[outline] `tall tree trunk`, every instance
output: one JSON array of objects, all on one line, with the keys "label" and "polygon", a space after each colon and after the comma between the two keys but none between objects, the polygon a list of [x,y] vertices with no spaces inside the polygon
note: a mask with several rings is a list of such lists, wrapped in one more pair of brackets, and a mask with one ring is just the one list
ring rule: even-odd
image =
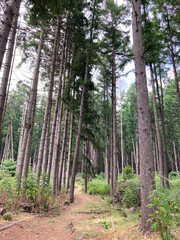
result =
[{"label": "tall tree trunk", "polygon": [[57,21],[57,25],[55,30],[54,43],[52,55],[51,65],[50,70],[50,78],[48,90],[48,94],[47,98],[45,111],[43,124],[40,142],[38,157],[37,170],[36,174],[37,176],[37,182],[39,182],[41,172],[43,157],[44,148],[45,144],[45,140],[47,129],[48,121],[50,121],[51,110],[52,100],[52,96],[54,83],[54,79],[55,65],[58,48],[58,44],[59,36],[58,38],[60,27],[60,20],[58,17]]},{"label": "tall tree trunk", "polygon": [[2,25],[0,31],[0,70],[1,70],[3,59],[6,47],[7,41],[8,41],[9,33],[12,27],[13,20],[15,15],[18,15],[21,2],[21,0],[11,0],[7,2],[6,1],[6,5],[5,10],[3,16],[3,18],[1,22]]},{"label": "tall tree trunk", "polygon": [[19,172],[18,166],[22,163],[18,162],[20,161],[20,154],[22,146],[23,139],[25,126],[25,123],[27,111],[27,103],[25,100],[23,107],[22,115],[21,126],[20,134],[19,139],[18,151],[17,158],[16,173],[18,176],[18,170]]},{"label": "tall tree trunk", "polygon": [[35,102],[33,104],[33,108],[31,114],[31,126],[28,132],[26,145],[24,157],[23,161],[22,178],[22,183],[24,182],[27,177],[28,173],[29,165],[31,157],[30,157],[32,141],[33,132],[34,122],[36,106],[36,99]]},{"label": "tall tree trunk", "polygon": [[[163,154],[161,138],[159,123],[158,116],[156,101],[155,92],[154,80],[153,73],[152,65],[150,62],[150,67],[151,81],[152,89],[153,105],[154,110],[155,126],[157,138],[158,148],[159,159],[160,167],[160,175],[163,176],[164,176],[164,169],[163,158]],[[164,186],[164,180],[162,176],[161,178],[161,184],[163,188]]]},{"label": "tall tree trunk", "polygon": [[67,107],[65,115],[64,131],[63,138],[63,140],[61,152],[60,161],[59,171],[58,178],[58,191],[60,191],[61,190],[62,176],[63,167],[65,167],[65,158],[67,139],[68,122],[69,110],[69,108]]},{"label": "tall tree trunk", "polygon": [[174,139],[173,141],[174,155],[175,162],[174,160],[175,164],[176,171],[180,171],[178,169],[178,162],[177,158],[176,145]]},{"label": "tall tree trunk", "polygon": [[122,172],[123,174],[124,164],[124,151],[123,136],[123,130],[122,115],[122,103],[121,106],[121,153],[122,167]]},{"label": "tall tree trunk", "polygon": [[14,17],[13,24],[13,26],[10,33],[9,42],[7,51],[5,64],[4,66],[4,70],[0,86],[0,135],[1,133],[3,121],[3,116],[5,111],[6,105],[6,99],[8,82],[10,74],[10,70],[12,66],[13,52],[14,52],[15,44],[16,32],[17,28],[18,16],[17,13]]},{"label": "tall tree trunk", "polygon": [[72,153],[72,145],[73,131],[74,117],[74,113],[72,110],[71,114],[71,118],[70,129],[69,141],[68,156],[67,162],[66,177],[66,186],[65,184],[66,192],[67,192],[69,188],[69,184],[70,172],[70,165]]},{"label": "tall tree trunk", "polygon": [[13,131],[12,118],[11,119],[10,127],[10,131],[11,145],[11,158],[14,159],[14,150],[13,137]]},{"label": "tall tree trunk", "polygon": [[[47,172],[48,156],[49,137],[50,129],[50,120],[48,119],[46,134],[45,139],[44,145],[43,158],[42,168],[42,172],[45,173]],[[50,119],[50,116],[49,117]]]},{"label": "tall tree trunk", "polygon": [[138,131],[137,129],[136,136],[136,174],[138,178],[139,176],[140,170],[139,155],[139,136]]},{"label": "tall tree trunk", "polygon": [[117,137],[116,120],[116,71],[115,54],[115,50],[113,47],[113,52],[112,56],[113,64],[112,73],[113,71],[112,88],[112,112],[113,134],[113,195],[116,191],[117,185]]},{"label": "tall tree trunk", "polygon": [[24,134],[23,138],[22,145],[20,148],[20,154],[18,154],[19,160],[18,158],[17,163],[18,163],[16,171],[18,176],[21,177],[23,168],[23,163],[24,159],[25,151],[29,151],[28,148],[31,148],[31,144],[29,145],[27,145],[27,140],[30,144],[30,141],[28,141],[28,136],[30,136],[29,134],[33,127],[32,124],[34,121],[34,114],[32,114],[35,109],[37,94],[37,90],[39,73],[41,57],[41,50],[43,45],[43,41],[44,31],[42,28],[41,32],[40,39],[38,47],[36,63],[32,84],[32,86],[30,96],[27,113],[27,118],[26,118]]},{"label": "tall tree trunk", "polygon": [[[85,97],[86,89],[86,85],[88,81],[89,66],[90,50],[88,49],[87,51],[86,62],[84,79],[84,83],[81,96],[81,102],[80,109],[78,126],[78,130],[76,140],[75,150],[73,162],[72,171],[71,181],[70,190],[70,202],[73,202],[74,200],[74,192],[75,178],[77,169],[77,165],[79,153],[80,142],[82,126],[83,114]],[[90,30],[90,45],[92,44],[93,38],[93,27],[95,14],[96,4],[96,0],[94,0],[93,9],[93,13],[91,25]]]},{"label": "tall tree trunk", "polygon": [[169,33],[170,49],[172,62],[173,66],[173,70],[174,76],[176,86],[176,90],[178,101],[179,113],[180,115],[180,94],[179,83],[177,71],[175,60],[174,47],[173,45],[172,32],[170,25],[169,16],[167,16],[167,28]]},{"label": "tall tree trunk", "polygon": [[89,52],[87,53],[86,62],[86,66],[84,79],[84,83],[81,96],[81,101],[79,117],[78,130],[76,140],[75,150],[73,162],[72,171],[71,179],[70,192],[70,202],[73,202],[74,200],[74,192],[75,178],[77,169],[77,165],[79,153],[80,139],[81,138],[82,122],[85,98],[86,86],[88,80],[89,64]]},{"label": "tall tree trunk", "polygon": [[[109,155],[110,157],[109,148],[109,139],[108,124],[108,119],[107,114],[106,107],[104,108],[105,114],[105,130],[106,146],[105,161],[105,175],[108,186],[109,184],[109,163],[110,165],[109,160]],[[104,102],[107,102],[107,106],[108,104],[108,96],[107,94],[107,98],[106,100],[105,89],[105,85],[104,88]]]},{"label": "tall tree trunk", "polygon": [[[54,145],[55,138],[56,126],[58,123],[57,119],[58,117],[58,113],[59,115],[61,111],[59,111],[61,101],[60,100],[62,92],[63,78],[63,74],[65,70],[64,61],[66,65],[67,45],[66,47],[67,41],[67,28],[64,33],[64,40],[63,44],[62,55],[60,61],[60,70],[59,74],[58,87],[56,99],[54,114],[52,124],[51,131],[50,142],[48,158],[48,165],[47,170],[48,180],[50,179],[52,164],[53,153]],[[55,168],[57,167],[55,166],[54,166]]]},{"label": "tall tree trunk", "polygon": [[150,111],[149,106],[147,84],[146,77],[145,64],[145,60],[142,39],[141,13],[141,0],[132,0],[132,8],[133,30],[133,48],[135,68],[136,84],[137,99],[138,111],[138,121],[139,141],[140,163],[141,190],[141,229],[143,233],[151,231],[151,224],[149,220],[150,216],[149,215],[153,213],[153,209],[148,208],[149,200],[149,196],[151,193],[152,187],[154,184],[154,175],[153,160],[152,139],[151,134],[150,115]]},{"label": "tall tree trunk", "polygon": [[[163,91],[161,78],[161,74],[159,74],[160,76],[160,82],[161,94],[161,98],[160,95],[159,86],[158,82],[156,66],[154,64],[154,70],[156,83],[158,99],[160,107],[160,113],[162,129],[163,144],[163,148],[164,164],[164,175],[168,180],[168,160],[167,147],[166,138],[165,127],[164,112],[164,108]],[[166,185],[169,189],[169,181],[167,180],[165,180]]]}]

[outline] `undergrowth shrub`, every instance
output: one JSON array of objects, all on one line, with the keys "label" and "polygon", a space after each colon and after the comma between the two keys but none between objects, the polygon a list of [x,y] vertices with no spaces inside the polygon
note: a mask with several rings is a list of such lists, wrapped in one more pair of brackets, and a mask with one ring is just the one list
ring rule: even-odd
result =
[{"label": "undergrowth shrub", "polygon": [[136,178],[137,179],[130,179],[126,181],[122,190],[122,204],[123,206],[128,208],[133,207],[139,207],[141,203],[141,197],[140,184],[140,180]]},{"label": "undergrowth shrub", "polygon": [[[156,222],[152,225],[152,229],[156,231],[156,230],[160,230],[162,238],[165,240],[169,240],[169,239],[173,238],[171,231],[174,228],[178,227],[178,225],[180,214],[180,195],[178,190],[172,186],[171,187],[171,184],[169,189],[163,189],[160,183],[160,178],[156,176],[156,189],[152,191],[152,193],[150,196],[151,204],[149,204],[149,207],[155,209],[154,213],[151,216],[151,217],[150,221],[154,220]],[[179,189],[180,185],[180,179],[177,177],[172,176],[170,181]]]},{"label": "undergrowth shrub", "polygon": [[20,206],[20,202],[21,196],[22,196],[20,191],[17,191],[16,178],[11,176],[12,175],[6,174],[2,179],[0,182],[0,201],[2,202],[4,207],[13,210],[17,210]]},{"label": "undergrowth shrub", "polygon": [[48,183],[48,178],[46,174],[43,174],[40,179],[39,184],[39,185],[37,184],[36,175],[35,173],[31,172],[29,172],[28,176],[25,181],[23,187],[25,190],[25,196],[26,196],[28,201],[35,209],[40,211],[44,210],[48,210],[50,205],[52,193],[51,188]]},{"label": "undergrowth shrub", "polygon": [[123,180],[125,181],[129,179],[134,178],[135,175],[133,174],[134,172],[133,168],[131,166],[128,166],[124,167],[122,175]]},{"label": "undergrowth shrub", "polygon": [[1,172],[3,172],[7,174],[11,174],[9,175],[14,176],[16,171],[16,161],[15,163],[14,159],[7,159],[6,161],[5,159],[1,167]]},{"label": "undergrowth shrub", "polygon": [[92,195],[102,195],[102,196],[110,194],[110,185],[109,187],[106,181],[107,180],[100,180],[96,178],[92,180],[93,181],[88,182],[88,193]]}]

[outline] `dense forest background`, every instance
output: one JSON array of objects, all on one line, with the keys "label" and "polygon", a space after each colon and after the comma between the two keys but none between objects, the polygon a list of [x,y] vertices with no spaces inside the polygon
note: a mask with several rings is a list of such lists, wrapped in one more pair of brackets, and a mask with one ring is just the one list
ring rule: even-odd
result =
[{"label": "dense forest background", "polygon": [[[138,111],[141,107],[137,102],[138,89],[137,84],[133,83],[128,88],[124,87],[123,79],[131,81],[125,66],[137,58],[133,52],[132,27],[132,8],[133,4],[129,1],[124,1],[122,5],[113,0],[82,0],[60,1],[52,0],[46,1],[29,0],[25,1],[0,1],[1,31],[0,40],[3,47],[3,39],[4,19],[9,13],[9,33],[6,38],[7,42],[1,61],[0,120],[0,157],[1,167],[5,163],[15,162],[16,168],[16,174],[20,186],[25,182],[29,173],[34,172],[38,184],[42,176],[46,176],[48,184],[52,184],[52,193],[57,194],[64,188],[68,191],[70,185],[70,200],[74,199],[74,186],[76,173],[83,173],[86,190],[88,180],[97,174],[104,173],[107,182],[111,187],[111,195],[116,192],[118,175],[128,169],[138,176],[141,172],[140,161],[141,148],[139,138]],[[179,41],[180,37],[180,7],[177,0],[156,0],[150,1],[142,0],[141,4],[142,24],[143,57],[145,57],[149,103],[153,166],[152,172],[156,172],[160,177],[162,187],[169,187],[168,174],[172,171],[178,172],[180,168],[180,95],[179,87],[180,69]],[[21,76],[15,87],[8,89],[13,84],[12,73],[16,73],[17,57],[17,51],[21,57],[19,65],[21,73],[29,66],[29,75],[26,79]],[[15,7],[9,10],[12,3]],[[133,70],[137,76],[137,69]]]}]

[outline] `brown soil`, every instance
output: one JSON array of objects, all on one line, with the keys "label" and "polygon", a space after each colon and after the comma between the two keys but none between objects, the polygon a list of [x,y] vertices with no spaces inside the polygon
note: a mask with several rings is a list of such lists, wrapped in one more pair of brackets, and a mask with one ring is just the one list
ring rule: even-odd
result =
[{"label": "brown soil", "polygon": [[[115,220],[111,219],[111,229],[107,229],[106,223],[105,219],[106,209],[103,209],[103,203],[101,199],[97,197],[84,194],[80,193],[78,188],[78,193],[76,190],[75,203],[71,204],[62,210],[60,215],[52,217],[39,217],[35,215],[33,219],[31,214],[29,215],[29,219],[14,225],[7,229],[0,232],[0,240],[81,240],[85,239],[92,240],[116,240],[120,239],[123,240],[127,239],[129,240],[134,239],[140,240],[145,238],[138,231],[138,225],[137,223],[132,226],[125,226],[125,230],[122,230]],[[156,240],[160,239],[158,235],[153,235],[153,237],[147,238],[145,240],[151,239]],[[28,218],[28,214],[23,217]],[[9,223],[6,222],[7,226]]]}]

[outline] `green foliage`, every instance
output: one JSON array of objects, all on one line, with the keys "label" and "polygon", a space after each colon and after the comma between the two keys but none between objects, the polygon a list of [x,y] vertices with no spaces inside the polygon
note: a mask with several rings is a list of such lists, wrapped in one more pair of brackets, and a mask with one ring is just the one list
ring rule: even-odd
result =
[{"label": "green foliage", "polygon": [[172,179],[175,177],[180,177],[180,172],[178,171],[179,172],[175,171],[171,171],[169,174],[169,178]]},{"label": "green foliage", "polygon": [[128,208],[133,207],[139,207],[141,202],[141,198],[140,185],[140,180],[136,178],[137,179],[130,179],[125,182],[122,194],[122,202],[123,206]]},{"label": "green foliage", "polygon": [[12,219],[12,215],[9,213],[5,213],[3,217],[4,220],[11,221]]},{"label": "green foliage", "polygon": [[122,176],[123,174],[123,179],[126,180],[133,178],[134,178],[135,175],[133,173],[134,171],[132,167],[130,166],[126,166],[123,170]]},{"label": "green foliage", "polygon": [[20,200],[22,195],[22,191],[18,191],[17,188],[17,184],[15,175],[13,178],[11,175],[7,174],[3,176],[3,177],[0,181],[0,201],[5,203],[5,207],[9,209],[17,210],[19,208],[20,204]]},{"label": "green foliage", "polygon": [[167,199],[165,194],[156,190],[154,190],[150,196],[150,198],[152,202],[153,203],[149,204],[149,207],[155,209],[154,213],[150,215],[151,217],[150,221],[155,221],[152,226],[152,230],[156,231],[159,230],[161,231],[161,235],[164,240],[168,240],[172,238],[172,236],[170,232],[171,229],[172,219],[171,211],[173,210],[173,207]]},{"label": "green foliage", "polygon": [[[154,190],[150,196],[151,204],[149,204],[149,207],[155,209],[154,213],[151,216],[150,222],[151,221],[155,221],[155,222],[152,226],[153,231],[154,230],[160,230],[161,232],[162,237],[164,240],[171,239],[172,237],[171,233],[171,229],[177,227],[176,225],[178,221],[180,213],[180,196],[178,190],[170,185],[170,189],[163,189],[160,183],[160,178],[156,176],[156,190]],[[171,183],[172,183],[178,188],[180,188],[180,178],[178,177],[171,177]]]},{"label": "green foliage", "polygon": [[88,183],[88,193],[92,195],[100,195],[102,196],[110,194],[110,186],[108,186],[106,180],[103,180],[97,179],[96,178],[94,179]]},{"label": "green foliage", "polygon": [[1,167],[2,171],[4,171],[6,173],[11,174],[9,175],[14,176],[16,171],[16,161],[15,163],[14,159],[8,159],[4,161]]},{"label": "green foliage", "polygon": [[48,183],[48,179],[46,175],[44,174],[41,176],[40,181],[38,186],[36,179],[36,174],[32,172],[29,172],[28,176],[24,183],[23,188],[24,186],[26,196],[31,205],[39,210],[48,210],[50,202],[51,194],[52,196],[51,188]]},{"label": "green foliage", "polygon": [[96,174],[95,177],[96,179],[101,180],[105,180],[105,173],[101,172],[100,174]]}]

